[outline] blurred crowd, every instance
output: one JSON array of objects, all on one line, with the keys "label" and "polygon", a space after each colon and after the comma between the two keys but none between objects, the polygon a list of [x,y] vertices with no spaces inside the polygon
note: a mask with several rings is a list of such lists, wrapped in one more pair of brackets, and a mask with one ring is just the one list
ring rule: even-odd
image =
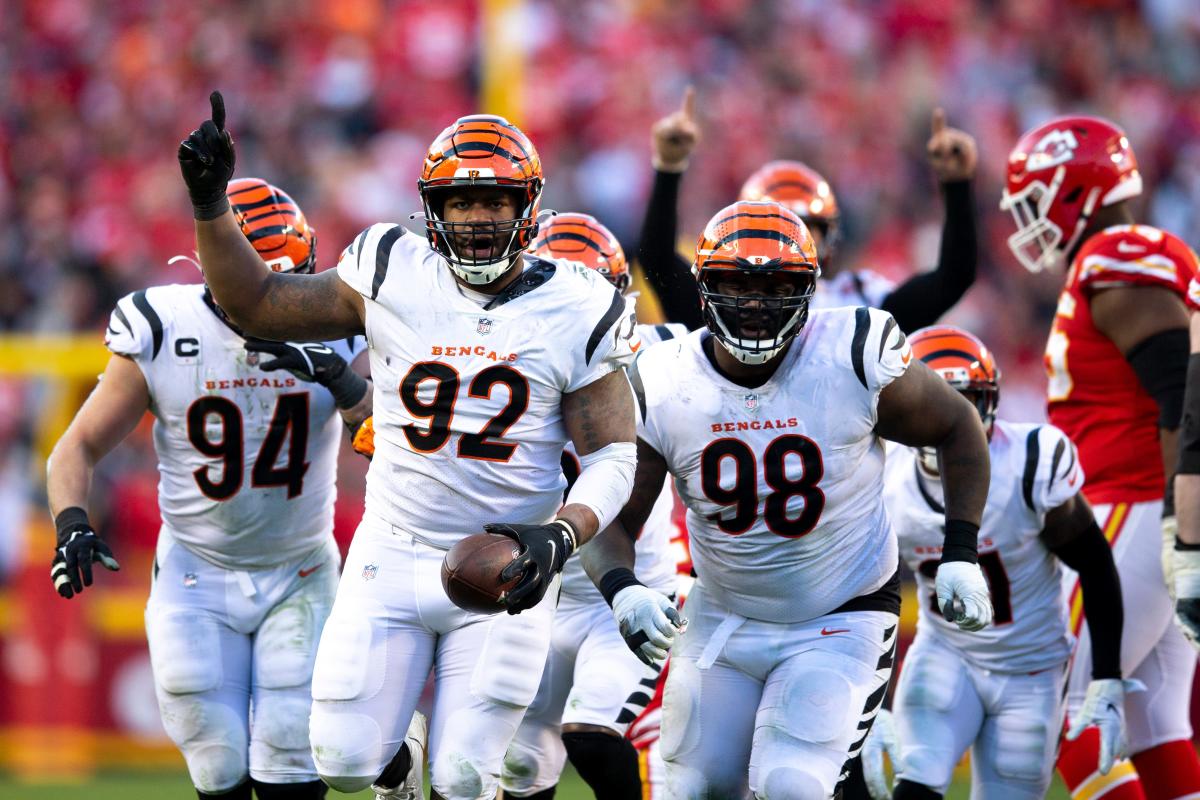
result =
[{"label": "blurred crowd", "polygon": [[[488,6],[514,8],[496,32],[524,53],[524,68],[511,76],[521,124],[540,149],[548,180],[543,207],[594,212],[633,249],[650,180],[649,126],[677,105],[686,84],[695,84],[704,135],[684,183],[681,232],[691,239],[711,213],[733,198],[745,176],[771,157],[802,158],[827,175],[844,210],[843,263],[875,268],[895,278],[934,265],[941,215],[939,197],[923,157],[931,108],[943,105],[950,124],[975,134],[981,147],[976,199],[982,232],[980,279],[952,319],[976,331],[996,350],[1006,377],[1001,416],[1041,416],[1041,355],[1061,277],[1025,275],[1005,248],[1011,222],[997,210],[1005,157],[1021,131],[1057,113],[1083,111],[1113,117],[1130,135],[1149,187],[1138,214],[1200,244],[1200,5],[1192,0],[646,0],[491,0]],[[0,331],[83,332],[100,336],[113,302],[123,293],[155,283],[200,280],[192,265],[167,259],[193,249],[189,206],[173,153],[181,138],[206,117],[210,88],[223,89],[238,150],[238,175],[265,177],[292,192],[320,233],[319,262],[329,265],[358,230],[375,220],[400,220],[420,208],[415,185],[425,147],[440,129],[459,115],[481,110],[481,3],[468,0],[197,0],[184,4],[139,0],[14,0],[0,7]]]}]

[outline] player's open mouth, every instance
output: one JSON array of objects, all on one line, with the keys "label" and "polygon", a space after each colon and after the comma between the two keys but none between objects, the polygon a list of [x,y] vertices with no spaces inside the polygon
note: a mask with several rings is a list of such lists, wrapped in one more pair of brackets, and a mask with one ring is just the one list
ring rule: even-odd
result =
[{"label": "player's open mouth", "polygon": [[493,253],[494,237],[490,236],[471,236],[464,239],[463,246],[464,254],[477,259],[489,259]]}]

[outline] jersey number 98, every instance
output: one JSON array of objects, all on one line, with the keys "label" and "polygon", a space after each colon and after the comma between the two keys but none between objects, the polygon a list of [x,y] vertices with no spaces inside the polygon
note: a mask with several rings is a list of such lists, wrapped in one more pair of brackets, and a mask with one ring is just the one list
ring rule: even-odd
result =
[{"label": "jersey number 98", "polygon": [[[823,461],[820,450],[814,441],[804,436],[790,434],[777,437],[766,446],[762,459],[765,482],[772,492],[766,496],[762,515],[768,529],[774,534],[788,538],[799,538],[809,533],[816,527],[825,506],[825,495],[818,485],[823,476]],[[701,457],[701,484],[706,497],[718,505],[734,507],[734,513],[731,517],[717,516],[714,521],[723,532],[736,536],[748,530],[758,518],[759,498],[759,479],[756,455],[748,444],[736,438],[723,438],[712,441],[703,451]],[[732,463],[734,481],[729,487],[721,482],[722,463],[727,460]],[[801,497],[804,503],[799,515],[793,518],[788,515],[788,503],[794,497]],[[787,462],[789,457],[799,461],[802,472],[798,478],[788,477]]]}]

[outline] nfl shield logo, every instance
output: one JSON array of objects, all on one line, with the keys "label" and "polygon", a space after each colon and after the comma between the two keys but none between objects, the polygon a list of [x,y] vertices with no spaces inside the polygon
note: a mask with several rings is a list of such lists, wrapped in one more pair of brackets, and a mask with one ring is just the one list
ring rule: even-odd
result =
[{"label": "nfl shield logo", "polygon": [[373,564],[368,564],[363,567],[362,572],[362,577],[365,582],[373,579],[376,577],[378,569],[377,565]]},{"label": "nfl shield logo", "polygon": [[195,588],[199,582],[196,574],[191,572],[186,572],[183,577],[183,586],[188,589]]},{"label": "nfl shield logo", "polygon": [[759,408],[759,395],[752,393],[743,396],[744,405],[747,411],[756,412]]},{"label": "nfl shield logo", "polygon": [[481,335],[486,335],[490,333],[492,329],[492,320],[485,318],[479,318],[477,324],[477,332]]},{"label": "nfl shield logo", "polygon": [[259,362],[259,352],[246,352],[246,364],[251,367],[257,366]]}]

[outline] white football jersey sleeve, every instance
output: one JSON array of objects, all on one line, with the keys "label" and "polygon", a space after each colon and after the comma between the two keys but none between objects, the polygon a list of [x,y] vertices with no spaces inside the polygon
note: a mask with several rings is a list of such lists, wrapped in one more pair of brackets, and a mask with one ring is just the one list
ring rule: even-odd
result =
[{"label": "white football jersey sleeve", "polygon": [[1026,673],[1048,668],[1065,662],[1072,645],[1060,588],[1061,564],[1040,540],[1046,514],[1079,492],[1085,479],[1073,443],[1055,426],[1013,423],[997,420],[990,443],[991,481],[979,537],[979,562],[990,587],[995,616],[993,625],[979,632],[965,632],[945,621],[937,609],[934,582],[944,534],[943,491],[940,482],[920,476],[916,450],[897,446],[888,453],[884,498],[900,543],[901,556],[916,575],[921,603],[917,635],[935,637],[962,653],[967,660],[981,668],[1004,673]]},{"label": "white football jersey sleeve", "polygon": [[[159,462],[159,504],[163,521],[176,540],[209,562],[232,569],[269,567],[304,555],[317,547],[331,535],[337,454],[342,428],[331,394],[318,384],[301,381],[284,370],[265,372],[257,366],[260,355],[246,352],[244,339],[225,324],[205,301],[203,285],[169,285],[136,292],[121,299],[111,315],[105,341],[111,352],[131,358],[143,372],[150,393],[154,443]],[[361,337],[327,343],[349,362],[366,346]]]},{"label": "white football jersey sleeve", "polygon": [[751,390],[728,381],[715,370],[704,351],[707,330],[657,345],[639,357],[630,373],[640,407],[639,437],[664,457],[686,507],[692,558],[700,583],[730,609],[746,617],[777,622],[801,622],[821,616],[890,586],[898,567],[897,547],[882,503],[883,447],[874,430],[879,392],[906,369],[912,353],[891,316],[878,310],[847,308],[813,312],[769,382]]},{"label": "white football jersey sleeve", "polygon": [[563,397],[626,365],[638,347],[632,306],[596,272],[565,262],[525,257],[525,273],[485,306],[463,295],[441,256],[422,238],[395,224],[368,227],[344,252],[337,267],[340,277],[364,297],[374,393],[375,453],[367,476],[366,509],[427,543],[444,549],[490,522],[537,524],[550,520],[559,509],[565,484],[560,461],[567,435],[562,416]]}]

